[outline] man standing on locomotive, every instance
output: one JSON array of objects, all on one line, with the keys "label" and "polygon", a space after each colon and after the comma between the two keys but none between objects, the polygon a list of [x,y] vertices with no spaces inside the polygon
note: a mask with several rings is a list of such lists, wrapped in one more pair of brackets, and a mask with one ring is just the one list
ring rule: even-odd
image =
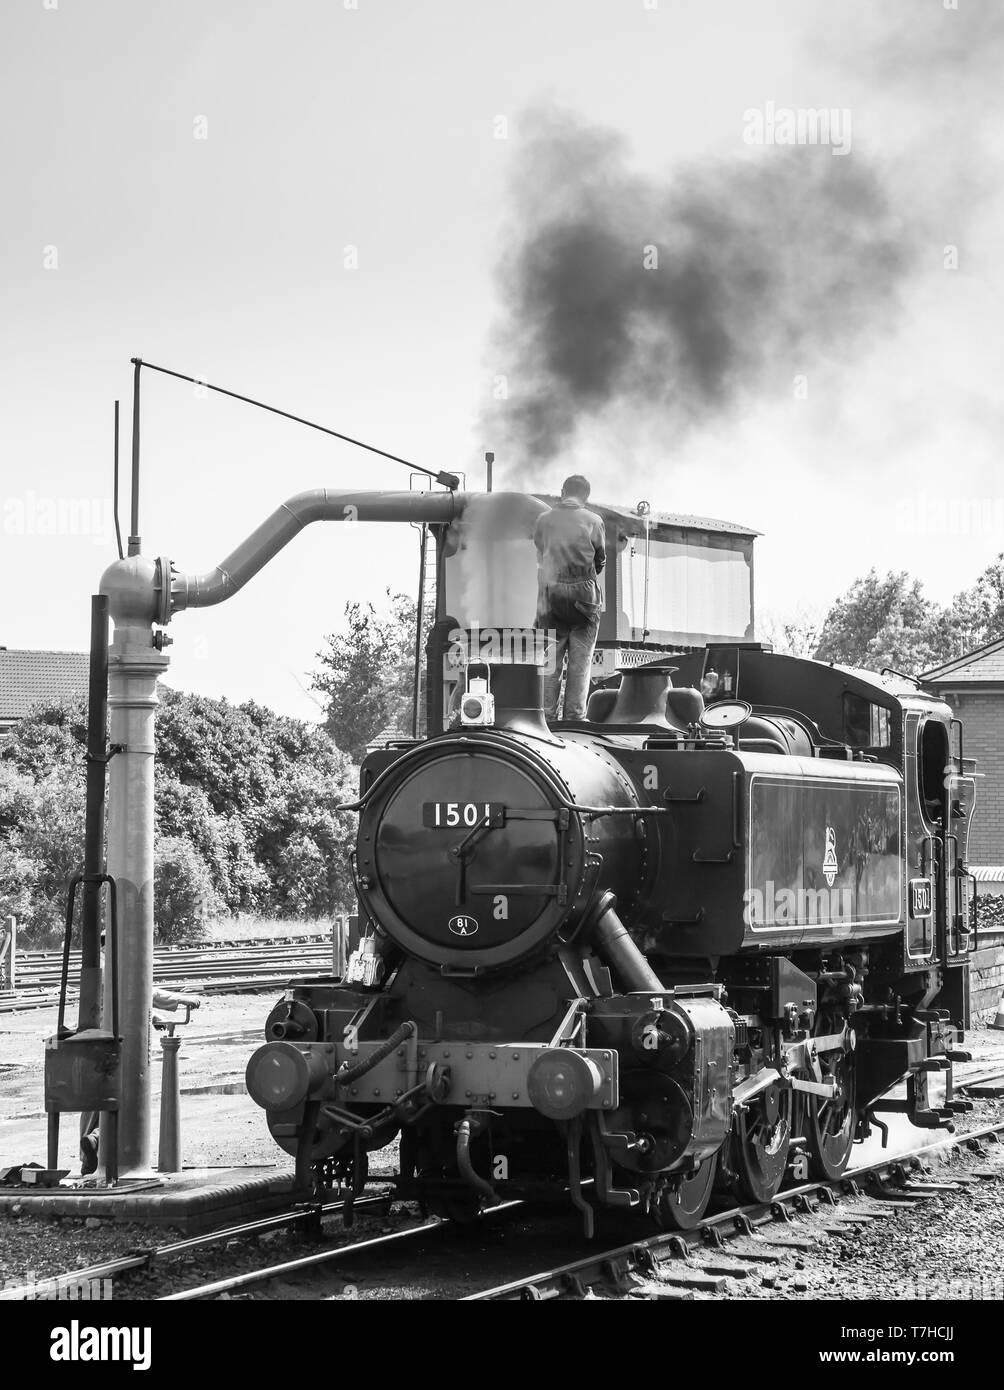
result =
[{"label": "man standing on locomotive", "polygon": [[585,507],[591,489],[588,480],[579,474],[565,479],[559,505],[537,519],[534,535],[539,567],[537,627],[556,632],[556,642],[552,645],[553,669],[545,675],[543,695],[545,718],[556,719],[562,670],[567,652],[564,710],[564,719],[580,719],[584,717],[593,654],[603,603],[603,590],[598,578],[605,564],[605,535],[603,519]]}]

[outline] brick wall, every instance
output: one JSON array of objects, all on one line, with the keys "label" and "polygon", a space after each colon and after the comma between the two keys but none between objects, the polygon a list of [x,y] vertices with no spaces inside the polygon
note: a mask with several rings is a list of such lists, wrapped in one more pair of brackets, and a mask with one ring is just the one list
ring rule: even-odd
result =
[{"label": "brick wall", "polygon": [[972,1021],[992,1022],[996,1016],[1004,990],[1004,931],[978,932],[970,956],[970,999]]},{"label": "brick wall", "polygon": [[951,702],[956,713],[963,721],[965,755],[977,759],[977,773],[985,774],[977,780],[976,809],[970,829],[968,859],[972,865],[1004,865],[1004,691],[979,691],[954,694]]}]

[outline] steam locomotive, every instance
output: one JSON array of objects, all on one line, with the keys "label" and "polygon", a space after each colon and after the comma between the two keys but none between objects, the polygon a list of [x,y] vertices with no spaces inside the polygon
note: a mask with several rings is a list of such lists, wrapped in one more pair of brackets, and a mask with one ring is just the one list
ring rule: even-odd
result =
[{"label": "steam locomotive", "polygon": [[[591,1235],[597,1208],[633,1208],[667,1229],[695,1226],[718,1186],[752,1203],[768,1203],[787,1179],[840,1176],[856,1142],[898,1110],[919,1126],[949,1126],[963,1103],[952,1096],[952,1072],[967,1021],[968,884],[964,850],[976,783],[951,709],[893,671],[878,675],[777,654],[743,635],[655,651],[672,633],[640,626],[616,673],[591,695],[584,720],[548,725],[542,714],[540,667],[525,661],[466,661],[452,710],[433,699],[429,736],[377,747],[362,764],[355,860],[359,939],[344,975],[295,985],[273,1008],[246,1082],[303,1185],[340,1183],[357,1194],[368,1180],[367,1154],[400,1137],[399,1195],[459,1221],[504,1198],[571,1202]],[[634,541],[623,513],[610,520],[611,551],[624,556]],[[634,529],[652,551],[651,516]],[[443,670],[431,640],[430,681]],[[440,562],[449,561],[450,536],[441,536]],[[905,1098],[887,1095],[905,1077]]]}]

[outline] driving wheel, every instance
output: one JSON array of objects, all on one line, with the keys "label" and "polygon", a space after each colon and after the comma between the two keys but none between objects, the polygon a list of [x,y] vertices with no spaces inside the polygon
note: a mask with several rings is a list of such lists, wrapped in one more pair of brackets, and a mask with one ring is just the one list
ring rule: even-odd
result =
[{"label": "driving wheel", "polygon": [[732,1141],[731,1160],[735,1175],[733,1186],[737,1195],[744,1201],[761,1204],[770,1203],[776,1195],[785,1176],[791,1137],[792,1093],[790,1087],[776,1082],[759,1093],[736,1115]]},{"label": "driving wheel", "polygon": [[691,1175],[670,1176],[662,1186],[653,1208],[653,1214],[657,1224],[661,1229],[691,1230],[699,1224],[707,1209],[712,1193],[718,1162],[718,1154],[713,1154],[702,1162],[696,1172]]}]

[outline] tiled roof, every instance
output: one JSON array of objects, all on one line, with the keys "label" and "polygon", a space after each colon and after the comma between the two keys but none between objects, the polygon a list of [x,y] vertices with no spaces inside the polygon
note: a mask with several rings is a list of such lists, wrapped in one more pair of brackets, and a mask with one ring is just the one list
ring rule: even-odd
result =
[{"label": "tiled roof", "polygon": [[410,740],[412,736],[410,730],[406,731],[390,724],[380,730],[367,744],[367,749],[377,749],[382,748],[393,742],[404,740]]},{"label": "tiled roof", "polygon": [[1004,639],[999,639],[923,674],[921,680],[926,684],[953,685],[957,683],[1004,681]]},{"label": "tiled roof", "polygon": [[19,650],[0,650],[0,721],[7,722],[23,718],[32,707],[42,702],[62,700],[77,696],[87,699],[89,660],[87,653]]}]

